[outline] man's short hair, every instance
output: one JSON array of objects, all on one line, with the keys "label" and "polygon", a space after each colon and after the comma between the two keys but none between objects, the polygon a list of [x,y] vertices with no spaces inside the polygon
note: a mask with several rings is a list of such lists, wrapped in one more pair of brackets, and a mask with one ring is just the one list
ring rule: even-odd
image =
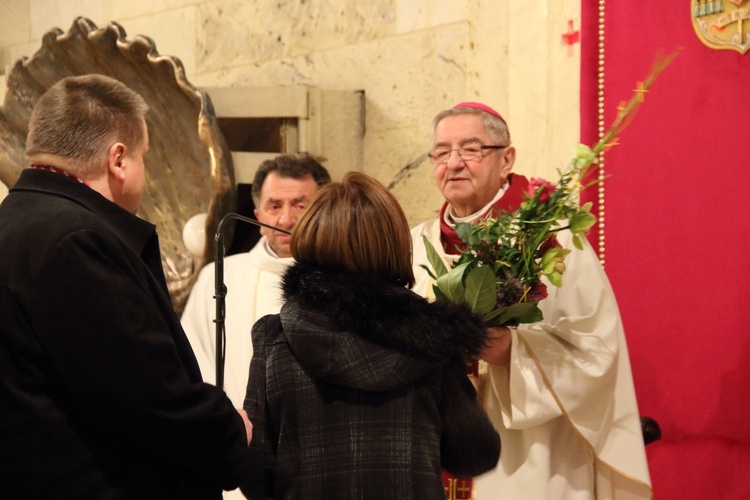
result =
[{"label": "man's short hair", "polygon": [[508,126],[504,120],[494,115],[476,108],[470,107],[455,107],[443,111],[436,115],[432,123],[432,130],[433,134],[432,141],[434,145],[434,133],[437,126],[441,120],[447,117],[452,116],[469,114],[482,117],[484,127],[493,142],[497,145],[510,145],[510,134]]},{"label": "man's short hair", "polygon": [[134,150],[138,150],[143,140],[143,119],[149,107],[143,98],[118,80],[100,74],[91,74],[63,78],[47,90],[38,101],[30,117],[26,153],[28,157],[47,154],[73,160],[70,166],[74,174],[83,175],[91,174],[105,157],[111,144],[117,140]]},{"label": "man's short hair", "polygon": [[393,194],[375,179],[360,172],[350,172],[339,182],[332,182],[322,187],[293,229],[290,241],[290,249],[293,257],[299,262],[326,269],[345,271],[357,275],[381,279],[402,286],[412,287],[415,280],[412,268],[412,250],[410,229],[404,212]]},{"label": "man's short hair", "polygon": [[252,195],[253,201],[256,207],[260,206],[261,191],[266,178],[271,173],[275,173],[282,178],[303,179],[309,176],[314,180],[319,187],[329,183],[331,180],[329,173],[321,164],[312,157],[308,155],[288,154],[283,154],[271,159],[263,161],[259,166],[254,177],[252,187]]}]

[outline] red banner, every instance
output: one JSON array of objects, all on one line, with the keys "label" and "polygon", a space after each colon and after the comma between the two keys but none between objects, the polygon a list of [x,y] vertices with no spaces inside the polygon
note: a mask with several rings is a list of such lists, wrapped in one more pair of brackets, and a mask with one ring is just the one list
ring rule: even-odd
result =
[{"label": "red banner", "polygon": [[[745,184],[750,166],[750,54],[711,49],[702,43],[692,26],[695,1],[656,2],[641,0],[627,2],[583,0],[582,13],[582,141],[591,145],[597,140],[599,90],[604,90],[605,127],[614,118],[618,102],[628,99],[659,52],[682,51],[652,87],[630,127],[622,135],[618,144],[606,154],[604,166],[608,178],[603,192],[586,195],[599,206],[603,202],[605,268],[617,296],[625,327],[641,414],[654,417],[662,428],[663,439],[647,447],[655,498],[750,498],[750,484],[743,478],[750,465],[750,428],[745,421],[750,409],[746,386],[750,376],[750,333],[746,330],[750,320],[746,287],[750,280],[750,267],[744,262],[745,250],[750,244],[750,219]],[[600,89],[598,66],[600,54],[599,14],[604,7],[604,87]],[[750,21],[733,29],[750,33]],[[600,238],[594,233],[592,243],[597,248]],[[734,6],[724,2],[726,11]]]}]

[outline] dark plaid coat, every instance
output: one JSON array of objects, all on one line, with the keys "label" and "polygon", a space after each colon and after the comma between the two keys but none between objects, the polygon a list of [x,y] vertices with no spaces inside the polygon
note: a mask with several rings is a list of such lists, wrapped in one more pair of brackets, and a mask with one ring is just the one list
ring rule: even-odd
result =
[{"label": "dark plaid coat", "polygon": [[474,476],[496,467],[500,451],[500,438],[477,402],[475,390],[465,375],[465,361],[477,355],[487,338],[481,320],[464,307],[441,303],[429,303],[409,290],[384,282],[344,273],[323,271],[296,263],[283,277],[284,304],[279,315],[264,316],[252,329],[254,350],[245,405],[254,427],[243,491],[249,498],[404,499],[445,499],[440,473],[441,467],[461,476]]}]

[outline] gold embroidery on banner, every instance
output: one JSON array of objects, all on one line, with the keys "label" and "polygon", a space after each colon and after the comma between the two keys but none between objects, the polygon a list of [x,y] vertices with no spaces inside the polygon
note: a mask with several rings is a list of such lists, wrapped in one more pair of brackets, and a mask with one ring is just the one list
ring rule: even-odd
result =
[{"label": "gold embroidery on banner", "polygon": [[690,4],[692,23],[696,34],[703,43],[710,48],[718,50],[735,50],[744,55],[750,48],[750,8],[748,0],[691,0]]}]

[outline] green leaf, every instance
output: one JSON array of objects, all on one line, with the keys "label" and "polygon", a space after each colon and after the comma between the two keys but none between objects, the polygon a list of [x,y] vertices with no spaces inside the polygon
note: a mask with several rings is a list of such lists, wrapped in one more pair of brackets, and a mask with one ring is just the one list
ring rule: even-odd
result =
[{"label": "green leaf", "polygon": [[497,301],[495,283],[495,274],[492,266],[480,266],[467,272],[465,283],[465,300],[476,313],[483,314],[492,310],[495,306]]},{"label": "green leaf", "polygon": [[543,275],[548,275],[553,272],[554,272],[554,269],[556,261],[552,259],[548,260],[544,258],[549,254],[545,254],[540,264],[541,266],[541,271]]},{"label": "green leaf", "polygon": [[422,264],[420,264],[420,267],[426,271],[430,277],[431,278],[434,280],[438,279],[437,278],[433,272],[431,268],[426,265]]},{"label": "green leaf", "polygon": [[563,248],[556,247],[547,251],[542,258],[540,263],[542,274],[548,278],[551,284],[558,287],[562,287],[562,273],[564,270],[564,257],[572,250]]},{"label": "green leaf", "polygon": [[444,275],[448,272],[446,267],[444,263],[432,244],[431,243],[426,236],[423,235],[423,240],[426,248],[426,252],[428,260],[434,271],[434,275],[431,274],[431,276],[438,278]]},{"label": "green leaf", "polygon": [[562,286],[562,274],[558,272],[552,272],[544,275],[547,277],[551,284],[559,288],[560,287]]},{"label": "green leaf", "polygon": [[574,246],[579,250],[583,250],[583,244],[579,235],[574,233],[572,239]]},{"label": "green leaf", "polygon": [[579,211],[570,218],[569,225],[572,232],[577,233],[581,233],[586,231],[592,227],[596,221],[596,217],[592,214],[588,212]]},{"label": "green leaf", "polygon": [[575,147],[573,153],[574,161],[574,165],[579,168],[588,166],[596,161],[596,153],[592,149],[585,145],[581,144]]},{"label": "green leaf", "polygon": [[483,318],[487,326],[501,326],[500,323],[495,323],[496,319],[505,313],[507,307],[499,307],[485,314],[484,314]]},{"label": "green leaf", "polygon": [[548,250],[542,257],[540,264],[543,274],[548,274],[554,271],[555,264],[563,259],[571,250],[558,247],[556,247]]},{"label": "green leaf", "polygon": [[522,302],[498,308],[484,316],[485,323],[489,326],[496,326],[515,325],[523,323],[531,323],[541,321],[543,317],[542,313],[538,306],[537,302]]},{"label": "green leaf", "polygon": [[439,289],[449,301],[456,303],[465,302],[465,288],[463,284],[463,274],[469,264],[463,264],[444,274],[437,279],[436,284]]},{"label": "green leaf", "polygon": [[449,298],[442,292],[436,284],[433,284],[433,291],[435,296],[438,301],[449,302],[450,302]]},{"label": "green leaf", "polygon": [[538,322],[543,320],[543,313],[538,307],[537,302],[528,302],[524,304],[533,304],[527,308],[516,316],[516,320],[517,320],[519,324],[525,324]]},{"label": "green leaf", "polygon": [[479,245],[482,239],[481,230],[473,224],[465,223],[458,223],[455,228],[456,232],[460,239],[466,243],[469,248],[473,248]]}]

